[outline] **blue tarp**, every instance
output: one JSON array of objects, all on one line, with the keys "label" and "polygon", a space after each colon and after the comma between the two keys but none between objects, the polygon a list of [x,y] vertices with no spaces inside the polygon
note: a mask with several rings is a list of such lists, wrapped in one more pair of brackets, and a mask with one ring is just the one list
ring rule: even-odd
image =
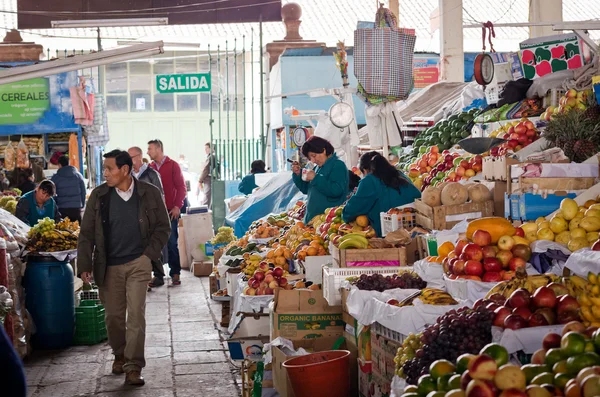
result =
[{"label": "blue tarp", "polygon": [[281,172],[268,181],[268,182],[246,200],[243,205],[226,217],[225,222],[228,226],[233,227],[235,235],[240,239],[250,227],[251,223],[272,213],[279,213],[284,212],[293,207],[296,201],[306,198],[292,182],[292,172]]}]

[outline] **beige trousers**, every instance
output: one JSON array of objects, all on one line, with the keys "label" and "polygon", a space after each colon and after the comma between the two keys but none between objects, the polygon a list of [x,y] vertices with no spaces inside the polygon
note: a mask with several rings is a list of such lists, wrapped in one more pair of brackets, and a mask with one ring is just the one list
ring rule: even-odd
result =
[{"label": "beige trousers", "polygon": [[145,256],[141,257],[122,265],[108,266],[103,287],[99,288],[100,298],[105,308],[105,319],[109,343],[115,356],[124,356],[125,362],[124,371],[129,372],[135,370],[141,370],[145,365],[144,351],[146,322],[145,315],[147,285],[151,278],[152,265],[150,259]]}]

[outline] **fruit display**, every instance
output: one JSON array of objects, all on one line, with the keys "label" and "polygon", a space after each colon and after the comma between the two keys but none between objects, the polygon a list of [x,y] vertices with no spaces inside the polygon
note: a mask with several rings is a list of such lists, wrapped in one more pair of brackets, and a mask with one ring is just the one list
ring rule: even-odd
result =
[{"label": "fruit display", "polygon": [[588,108],[592,108],[596,105],[594,99],[593,90],[578,91],[574,89],[569,89],[558,101],[558,106],[549,106],[543,114],[539,116],[541,120],[548,121],[553,120],[556,114],[563,114],[572,110],[586,111]]},{"label": "fruit display", "polygon": [[11,195],[2,195],[2,193],[0,193],[0,208],[1,208],[9,212],[14,215],[15,214],[18,197]]},{"label": "fruit display", "polygon": [[402,378],[405,378],[405,376],[402,368],[405,363],[409,360],[416,358],[416,352],[422,348],[423,344],[420,338],[421,338],[422,333],[415,334],[411,332],[404,340],[402,344],[398,349],[396,355],[394,359],[395,365],[395,374]]},{"label": "fruit display", "polygon": [[294,223],[292,219],[289,218],[287,213],[282,213],[278,215],[272,215],[268,216],[266,221],[269,225],[279,227],[277,228],[282,228],[286,226],[290,225]]},{"label": "fruit display", "polygon": [[489,308],[495,307],[494,311],[495,317],[492,325],[502,328],[506,328],[514,330],[522,328],[563,324],[579,320],[579,304],[576,298],[568,294],[566,287],[559,288],[552,285],[538,287],[532,295],[526,288],[515,289],[507,299],[501,294],[493,294],[487,299],[482,300],[479,304],[484,305]]},{"label": "fruit display", "polygon": [[35,226],[31,228],[28,234],[29,239],[26,246],[26,250],[30,252],[53,252],[73,250],[77,248],[77,242],[79,234],[79,224],[77,221],[71,222],[68,218],[57,223],[52,219],[46,218],[39,220]]},{"label": "fruit display", "polygon": [[412,306],[414,299],[418,299],[425,304],[439,306],[457,305],[458,303],[451,295],[444,291],[439,289],[433,288],[423,288],[418,295],[413,296],[411,299],[407,299],[401,302],[395,299],[391,299],[387,301],[387,304],[400,307]]},{"label": "fruit display", "polygon": [[259,267],[259,265],[263,260],[262,256],[255,254],[244,254],[244,260],[240,263],[240,267],[243,272],[248,276],[252,276]]},{"label": "fruit display", "polygon": [[523,267],[515,272],[515,276],[509,280],[503,281],[497,284],[487,293],[486,298],[498,293],[507,299],[516,289],[525,289],[532,295],[539,287],[550,286],[557,291],[554,292],[561,295],[567,293],[572,294],[577,289],[571,281],[575,277],[561,277],[551,274],[528,275]]},{"label": "fruit display", "polygon": [[376,291],[383,292],[383,291],[397,288],[404,289],[424,289],[426,286],[426,282],[421,279],[414,271],[404,271],[399,274],[395,274],[391,276],[386,276],[376,273],[372,275],[363,274],[359,277],[350,279],[351,284],[355,285],[360,290]]},{"label": "fruit display", "polygon": [[284,270],[289,271],[288,262],[293,259],[293,255],[291,251],[287,248],[278,246],[278,247],[269,250],[266,254],[264,261],[272,267],[278,266],[283,268]]},{"label": "fruit display", "polygon": [[[404,349],[396,357],[396,373],[405,378],[408,384],[417,385],[422,377],[429,375],[432,380],[432,385],[436,385],[434,379],[440,376],[439,367],[431,365],[438,360],[454,361],[464,354],[475,354],[492,341],[491,326],[494,315],[492,311],[481,306],[475,309],[464,307],[457,310],[452,310],[437,319],[436,323],[427,327],[419,337],[420,344],[412,343],[416,348],[413,358],[403,359]],[[464,357],[458,361],[460,367],[464,366]],[[447,372],[454,372],[454,365],[450,365]],[[433,389],[421,395],[426,396]]]},{"label": "fruit display", "polygon": [[600,204],[595,200],[591,200],[580,207],[574,199],[566,198],[561,201],[558,213],[549,220],[540,216],[535,222],[527,222],[519,227],[525,232],[524,237],[531,242],[538,240],[547,240],[556,242],[565,245],[569,250],[573,252],[583,248],[590,247],[593,243],[599,239],[600,225]]},{"label": "fruit display", "polygon": [[425,153],[426,149],[421,149],[433,146],[438,146],[442,151],[450,148],[461,140],[471,136],[470,130],[468,129],[470,124],[474,119],[477,109],[473,109],[458,114],[450,115],[447,119],[441,120],[431,127],[417,135],[414,142],[413,156]]},{"label": "fruit display", "polygon": [[590,272],[587,277],[588,283],[585,287],[583,292],[576,295],[579,303],[584,325],[591,326],[600,327],[600,278],[598,274]]},{"label": "fruit display", "polygon": [[217,233],[209,242],[214,245],[223,244],[227,244],[231,242],[236,240],[233,228],[223,226],[218,228]]},{"label": "fruit display", "polygon": [[507,140],[507,142],[503,144],[490,149],[490,155],[495,157],[504,156],[511,152],[517,152],[539,139],[540,135],[540,131],[536,127],[534,123],[526,118],[523,119],[506,123],[501,127],[490,134],[490,138],[499,138]]},{"label": "fruit display", "polygon": [[303,201],[298,201],[293,208],[289,210],[287,214],[290,218],[298,220],[303,220],[306,212],[306,203],[302,202]]},{"label": "fruit display", "polygon": [[293,289],[292,285],[288,283],[287,277],[290,275],[280,266],[271,267],[265,262],[260,262],[258,268],[248,280],[248,286],[244,288],[243,294],[252,296],[257,295],[273,295],[276,288],[282,288],[290,290]]},{"label": "fruit display", "polygon": [[230,247],[229,248],[225,250],[225,255],[230,256],[242,256],[245,254],[249,254],[253,252],[258,252],[259,249],[257,244],[255,243],[248,243],[245,248],[239,247],[235,245]]},{"label": "fruit display", "polygon": [[266,221],[253,222],[249,230],[251,238],[258,239],[266,239],[273,238],[279,235],[280,230],[278,226],[272,225]]}]

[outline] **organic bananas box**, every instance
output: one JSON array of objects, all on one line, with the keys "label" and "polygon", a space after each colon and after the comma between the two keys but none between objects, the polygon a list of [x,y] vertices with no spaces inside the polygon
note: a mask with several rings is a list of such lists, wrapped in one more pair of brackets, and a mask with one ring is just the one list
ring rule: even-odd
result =
[{"label": "organic bananas box", "polygon": [[322,290],[290,290],[276,289],[271,317],[271,339],[282,337],[293,341],[326,337],[338,337],[343,335],[344,325],[341,306],[330,306],[323,296]]}]

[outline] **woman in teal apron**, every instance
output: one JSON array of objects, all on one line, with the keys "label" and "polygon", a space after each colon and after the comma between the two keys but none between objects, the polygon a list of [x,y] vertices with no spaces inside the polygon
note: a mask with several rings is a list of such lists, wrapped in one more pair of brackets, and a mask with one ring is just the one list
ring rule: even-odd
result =
[{"label": "woman in teal apron", "polygon": [[44,180],[33,190],[23,195],[19,200],[16,207],[16,217],[31,226],[35,226],[38,221],[47,217],[56,221],[60,221],[60,216],[57,205],[53,198],[55,194],[55,186],[53,182],[49,180]]}]

